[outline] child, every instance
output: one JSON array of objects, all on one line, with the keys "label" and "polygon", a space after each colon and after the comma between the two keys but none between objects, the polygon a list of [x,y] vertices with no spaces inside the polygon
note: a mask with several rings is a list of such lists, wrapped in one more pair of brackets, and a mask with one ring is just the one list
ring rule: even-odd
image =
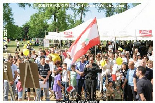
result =
[{"label": "child", "polygon": [[63,95],[64,99],[63,97],[64,101],[68,101],[69,100],[69,96],[67,91],[67,87],[69,87],[69,83],[70,75],[69,71],[67,69],[67,63],[63,63],[62,66],[63,67],[62,74],[62,84],[65,89],[64,92],[64,97]]},{"label": "child", "polygon": [[121,89],[120,90],[120,85],[118,84],[116,84],[116,89],[114,91],[114,100],[117,101],[122,101],[123,95],[123,93]]},{"label": "child", "polygon": [[56,72],[55,75],[54,80],[53,91],[54,91],[56,96],[56,100],[60,101],[62,98],[61,88],[64,89],[64,88],[61,84],[61,75],[62,69],[63,68],[59,67]]},{"label": "child", "polygon": [[[75,70],[75,65],[72,65],[71,67],[72,71],[70,71],[70,78],[69,85],[74,86],[72,87],[76,88],[77,82],[76,83],[76,78],[77,74]],[[76,95],[76,90],[74,89],[71,93],[71,99],[73,99]]]},{"label": "child", "polygon": [[153,61],[152,60],[148,60],[147,63],[147,67],[151,69],[153,69]]},{"label": "child", "polygon": [[114,95],[114,90],[112,81],[109,81],[106,91],[106,96],[108,101],[113,101]]},{"label": "child", "polygon": [[21,85],[20,76],[17,76],[18,80],[18,82],[16,86],[17,86],[18,94],[18,101],[21,101],[22,99],[23,89]]}]

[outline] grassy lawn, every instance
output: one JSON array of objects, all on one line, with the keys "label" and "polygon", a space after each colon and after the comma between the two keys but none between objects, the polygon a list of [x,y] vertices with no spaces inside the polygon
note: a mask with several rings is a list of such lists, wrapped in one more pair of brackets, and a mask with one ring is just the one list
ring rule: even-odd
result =
[{"label": "grassy lawn", "polygon": [[[16,51],[15,52],[17,43],[15,41],[11,41],[8,43],[8,47],[6,52],[4,52],[3,55],[5,56],[7,51],[8,54],[9,53],[11,53],[11,55],[14,55]],[[24,47],[23,49],[24,44],[27,44],[27,41],[23,42],[24,41],[19,41],[20,47],[20,51],[23,51]],[[38,48],[43,48],[43,46],[30,46],[32,47],[36,50],[34,51],[38,51],[40,49]],[[105,46],[106,45],[106,41],[103,41],[103,45]],[[65,47],[63,48],[63,47],[60,49],[68,48],[69,47]],[[22,45],[22,43],[23,43],[23,44]]]},{"label": "grassy lawn", "polygon": [[[11,53],[13,56],[15,54],[16,46],[17,45],[15,41],[11,41],[8,43],[8,47],[6,52],[9,53]],[[23,42],[19,41],[20,43],[20,51],[23,51],[24,47],[23,49],[24,44],[27,44],[27,41]],[[43,46],[32,46],[35,50],[36,51],[40,50],[39,49],[39,48],[43,48]],[[5,55],[7,53],[2,53]],[[23,43],[23,44],[22,45],[22,43]]]}]

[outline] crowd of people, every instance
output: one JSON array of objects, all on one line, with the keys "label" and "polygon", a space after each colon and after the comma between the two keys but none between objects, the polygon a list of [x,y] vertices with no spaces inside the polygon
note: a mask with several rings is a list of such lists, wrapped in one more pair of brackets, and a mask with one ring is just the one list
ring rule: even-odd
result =
[{"label": "crowd of people", "polygon": [[[115,47],[112,46],[112,43],[109,43],[105,49],[101,49],[97,48],[97,53],[95,54],[92,48],[84,55],[79,58],[76,62],[72,64],[72,59],[69,53],[67,53],[67,49],[63,50],[52,47],[44,50],[40,47],[39,51],[32,50],[28,56],[26,56],[22,53],[16,52],[14,56],[12,55],[8,55],[8,59],[4,58],[4,61],[7,61],[11,63],[11,67],[13,76],[13,81],[9,81],[5,80],[3,85],[4,89],[4,101],[8,101],[8,97],[9,87],[8,83],[10,83],[13,88],[13,96],[20,101],[22,100],[22,93],[24,92],[26,93],[21,85],[20,77],[20,73],[19,64],[24,62],[28,59],[31,63],[35,63],[38,65],[39,81],[47,84],[46,88],[33,88],[34,100],[37,101],[43,100],[43,96],[45,96],[46,101],[50,101],[50,93],[53,93],[54,97],[57,101],[64,100],[62,101],[77,100],[84,100],[93,101],[97,100],[118,101],[153,101],[153,47],[151,44],[148,49],[146,48],[147,53],[144,54],[142,50],[138,47],[131,46],[131,50],[128,51],[128,45],[124,46],[120,46],[121,49],[114,50]],[[58,54],[62,60],[59,61],[53,61],[52,54]],[[30,88],[27,88],[27,93],[26,97],[30,102]],[[123,62],[121,64],[117,64],[117,57],[121,57]],[[72,85],[73,89],[70,93],[67,88]],[[96,91],[100,91],[97,95]],[[99,94],[101,97],[99,100]]]}]

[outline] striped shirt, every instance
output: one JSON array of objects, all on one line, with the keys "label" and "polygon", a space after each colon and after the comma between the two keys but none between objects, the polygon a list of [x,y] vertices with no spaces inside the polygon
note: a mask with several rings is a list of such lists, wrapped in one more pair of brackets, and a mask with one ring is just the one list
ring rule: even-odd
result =
[{"label": "striped shirt", "polygon": [[[40,74],[43,78],[47,78],[45,77],[48,75],[48,71],[50,71],[50,69],[49,64],[45,64],[45,65],[38,64],[38,68],[39,76]],[[43,81],[43,80],[39,78],[39,81]]]}]

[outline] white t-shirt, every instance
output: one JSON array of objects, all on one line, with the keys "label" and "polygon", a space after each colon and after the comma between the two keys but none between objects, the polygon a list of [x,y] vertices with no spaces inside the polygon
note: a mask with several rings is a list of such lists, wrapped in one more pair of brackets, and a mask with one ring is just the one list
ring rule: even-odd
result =
[{"label": "white t-shirt", "polygon": [[62,75],[62,82],[68,82],[68,77],[67,73],[68,71],[64,69],[63,68]]},{"label": "white t-shirt", "polygon": [[49,63],[50,71],[52,71],[52,75],[50,76],[54,77],[55,76],[55,72],[54,74],[53,71],[55,67],[54,63],[52,62],[54,61],[50,62]]},{"label": "white t-shirt", "polygon": [[138,65],[139,67],[141,63],[141,60],[134,61],[132,57],[129,61],[133,61],[134,63],[134,65],[137,69]]},{"label": "white t-shirt", "polygon": [[19,42],[17,42],[17,46],[19,46]]},{"label": "white t-shirt", "polygon": [[108,76],[111,72],[111,68],[110,70],[111,64],[111,62],[107,62],[109,63],[104,65],[106,66],[103,66],[102,71],[102,76],[106,74],[108,74]]},{"label": "white t-shirt", "polygon": [[126,57],[122,57],[123,62],[126,62],[127,64],[127,58]]},{"label": "white t-shirt", "polygon": [[68,58],[67,57],[64,61],[64,63],[67,63],[67,70],[71,70],[71,68],[72,60]]},{"label": "white t-shirt", "polygon": [[110,50],[114,48],[112,47],[114,46],[110,45],[108,46],[108,50]]}]

